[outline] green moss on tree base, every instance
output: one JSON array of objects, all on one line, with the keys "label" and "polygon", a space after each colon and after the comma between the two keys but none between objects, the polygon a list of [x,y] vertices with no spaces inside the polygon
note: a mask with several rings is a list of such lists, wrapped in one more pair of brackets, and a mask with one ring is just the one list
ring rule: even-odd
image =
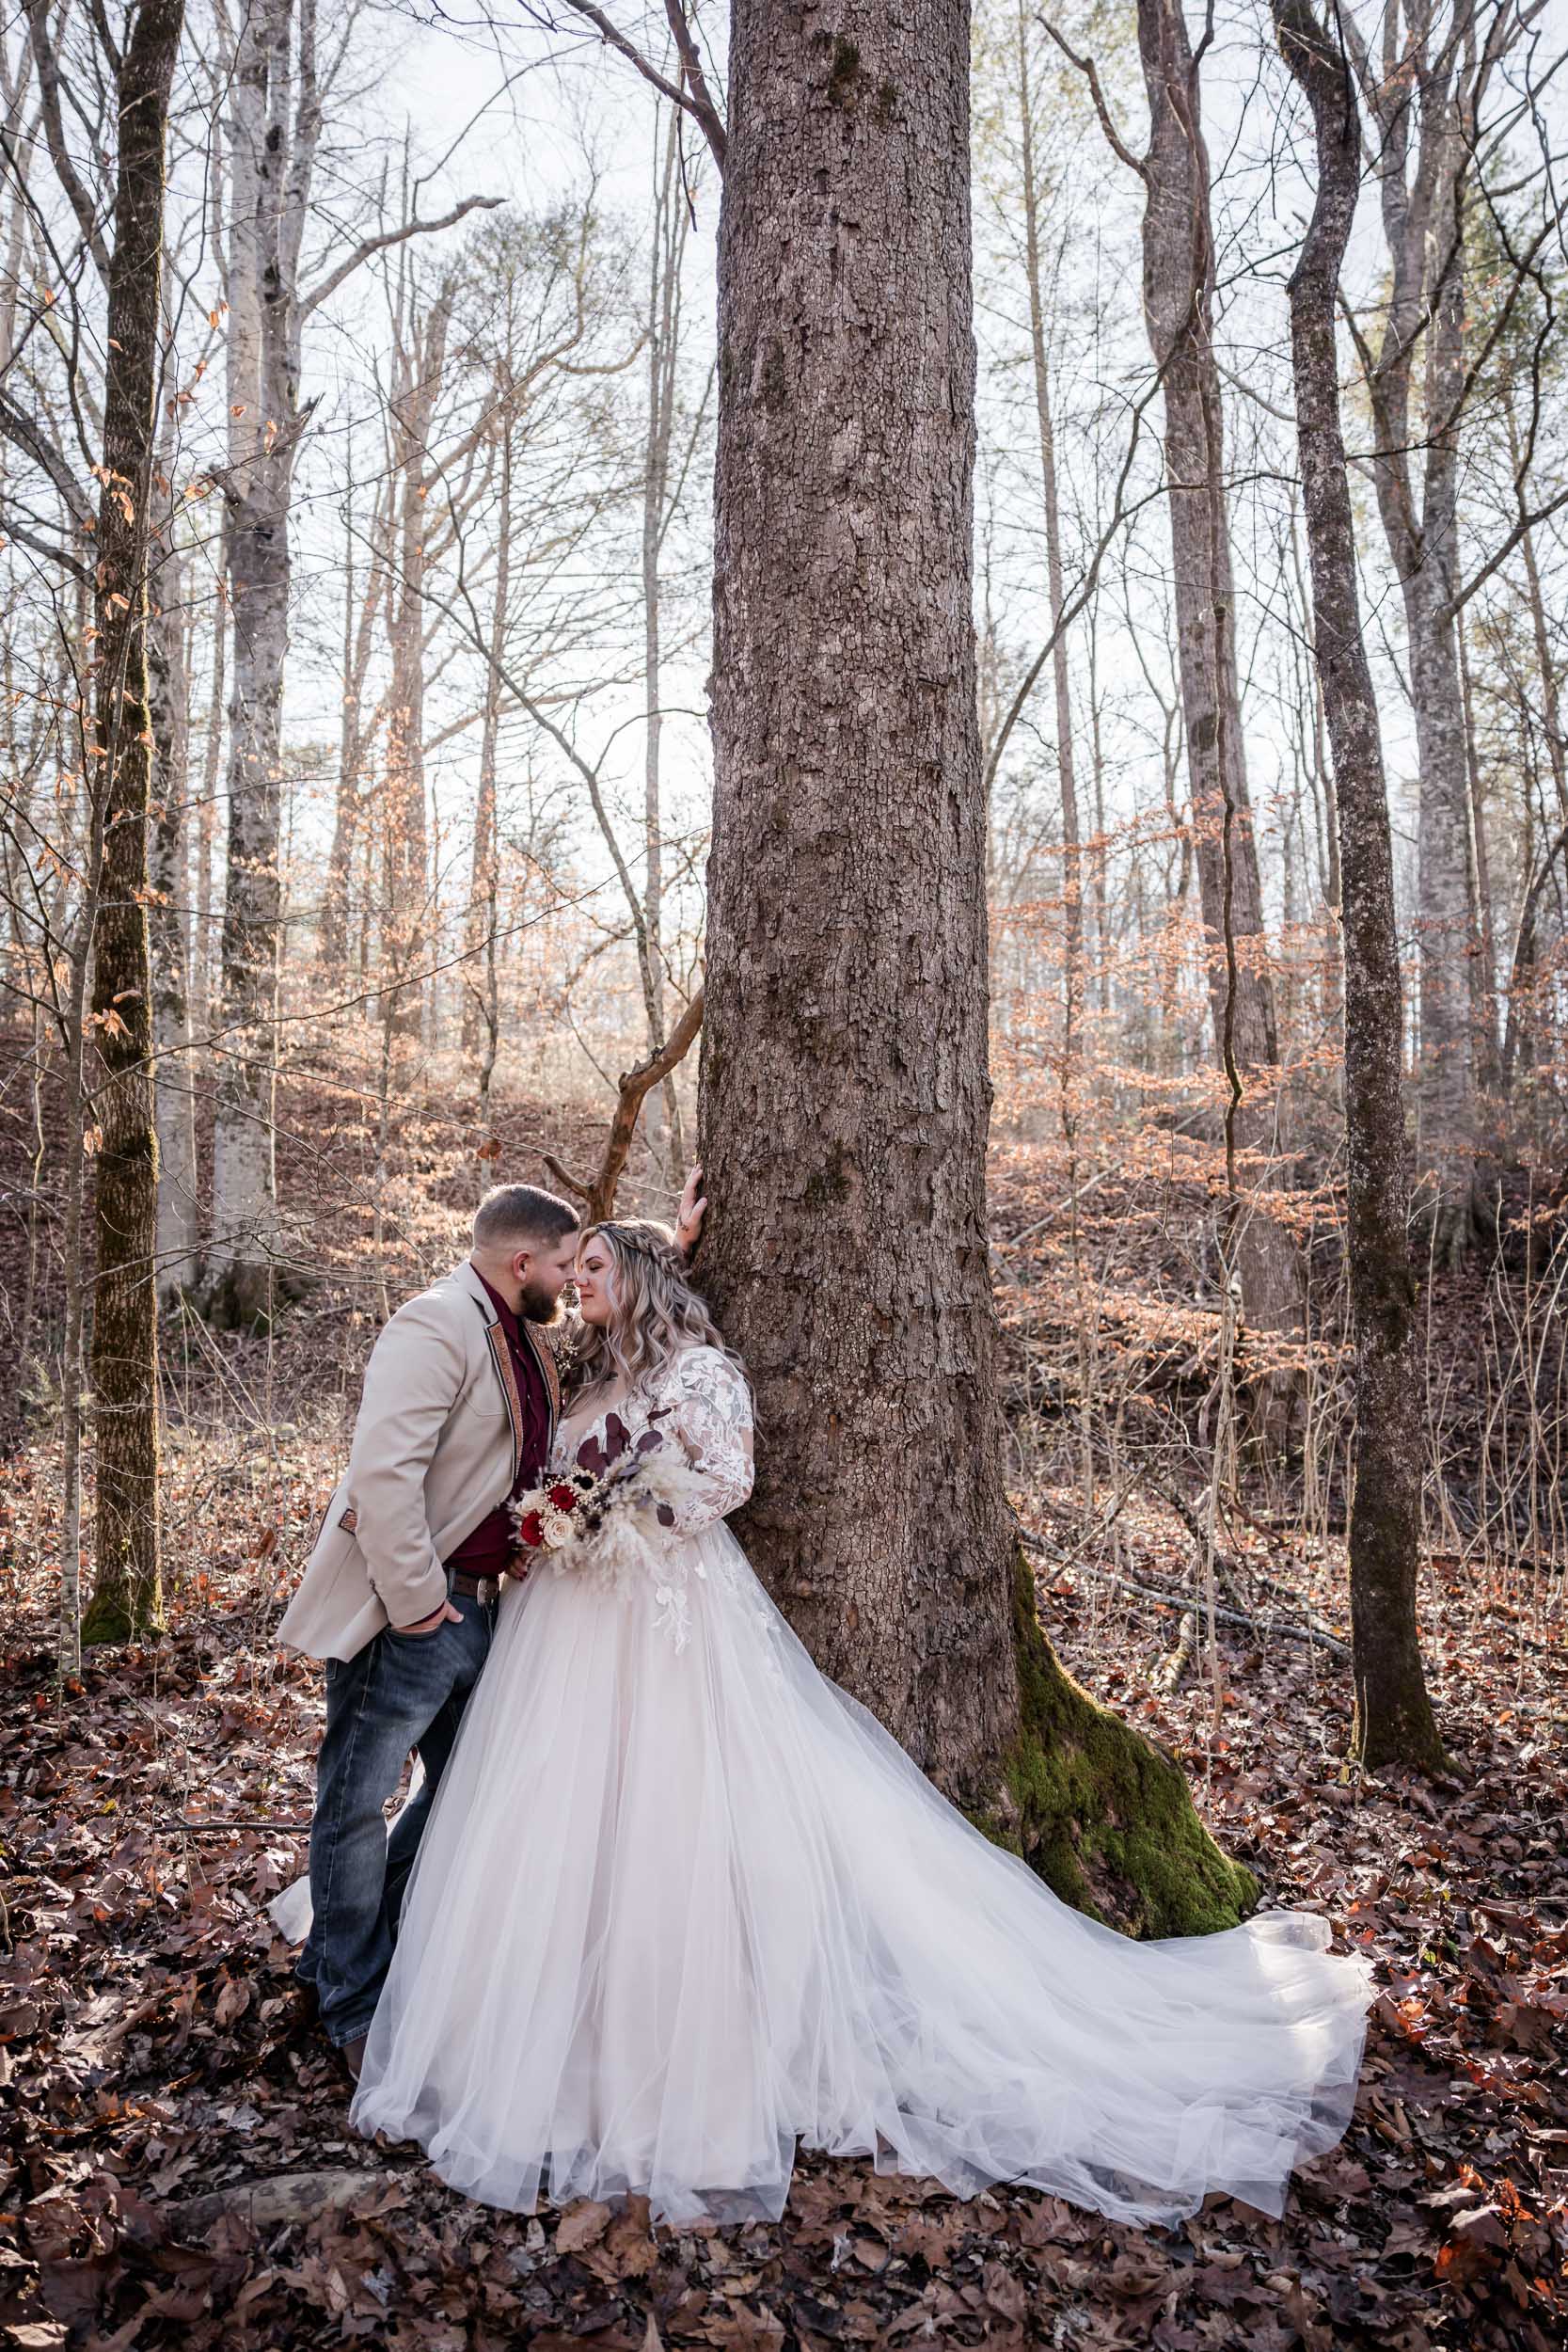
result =
[{"label": "green moss on tree base", "polygon": [[1063,1900],[1132,1935],[1155,1937],[1212,1932],[1236,1925],[1256,1906],[1258,1889],[1249,1872],[1225,1856],[1196,1813],[1185,1776],[1172,1756],[1098,1702],[1061,1667],[1039,1627],[1032,1572],[1021,1548],[1015,1561],[1015,1637],[1022,1701],[1020,1733],[1004,1762],[1005,1796],[977,1823],[993,1840],[1023,1857]]},{"label": "green moss on tree base", "polygon": [[135,1591],[119,1579],[100,1583],[82,1616],[80,1638],[83,1647],[122,1644],[136,1639],[162,1634],[166,1630],[161,1590],[144,1596],[138,1607]]}]

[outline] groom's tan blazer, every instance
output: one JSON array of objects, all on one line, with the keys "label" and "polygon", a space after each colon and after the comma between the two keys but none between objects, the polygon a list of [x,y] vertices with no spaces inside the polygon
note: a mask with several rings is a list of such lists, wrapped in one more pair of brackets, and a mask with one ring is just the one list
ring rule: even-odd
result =
[{"label": "groom's tan blazer", "polygon": [[[434,1613],[448,1596],[444,1562],[511,1491],[521,1461],[522,1406],[502,1327],[479,1275],[467,1261],[395,1312],[372,1348],[346,1473],[333,1495],[296,1592],[277,1629],[279,1643],[319,1659],[350,1659],[386,1625],[409,1625]],[[560,1406],[560,1380],[550,1331],[525,1321],[521,1329],[542,1364],[552,1438]]]}]

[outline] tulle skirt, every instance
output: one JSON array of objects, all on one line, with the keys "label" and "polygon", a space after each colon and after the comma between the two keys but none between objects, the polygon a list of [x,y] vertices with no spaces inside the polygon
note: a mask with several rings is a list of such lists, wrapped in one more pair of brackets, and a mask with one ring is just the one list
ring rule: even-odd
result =
[{"label": "tulle skirt", "polygon": [[1073,1911],[952,1809],[872,1715],[818,1674],[721,1521],[613,1585],[547,1569],[505,1593],[493,1647],[428,1821],[351,2113],[359,2131],[418,2140],[450,2185],[502,2208],[643,2193],[657,2220],[775,2218],[784,2204],[798,2143],[940,2181],[962,2196],[1003,2179],[1031,2185],[1125,2221],[1173,2222],[1218,2189],[1278,2215],[1292,2167],[1336,2143],[1349,2123],[1373,1984],[1367,1961],[1329,1955],[1327,1925],[1307,1913],[1272,1913],[1213,1936],[1135,1943]]}]

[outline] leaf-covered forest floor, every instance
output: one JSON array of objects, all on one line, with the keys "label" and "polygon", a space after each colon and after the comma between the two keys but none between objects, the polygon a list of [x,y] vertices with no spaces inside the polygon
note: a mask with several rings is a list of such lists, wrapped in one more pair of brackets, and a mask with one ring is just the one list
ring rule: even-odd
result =
[{"label": "leaf-covered forest floor", "polygon": [[[319,1711],[318,1674],[256,1638],[277,1583],[273,1480],[258,1510],[240,1476],[176,1443],[172,1483],[198,1489],[166,1643],[92,1657],[77,1688],[54,1682],[46,1575],[52,1461],[41,1446],[13,1455],[0,1504],[5,1518],[0,2055],[8,2122],[0,2172],[0,2325],[14,2344],[285,2348],[357,2340],[411,2347],[897,2344],[1287,2346],[1560,2345],[1568,2334],[1568,1899],[1565,1660],[1456,1590],[1429,1596],[1429,1652],[1457,1774],[1443,1787],[1347,1770],[1344,1676],[1308,1648],[1239,1633],[1223,1646],[1221,1729],[1207,1675],[1163,1697],[1153,1679],[1174,1638],[1174,1613],[1053,1566],[1041,1582],[1042,1615],[1063,1653],[1103,1697],[1132,1713],[1185,1760],[1208,1820],[1279,1903],[1315,1907],[1381,1964],[1356,2120],[1342,2146],[1298,2175],[1282,2222],[1220,2198],[1174,2232],[1123,2229],[1034,2193],[1003,2189],[969,2202],[854,2162],[804,2157],[779,2226],[675,2233],[591,2205],[534,2220],[473,2206],[435,2182],[414,2149],[366,2145],[347,2130],[345,2083],[311,2026],[263,1902],[301,1864]],[[278,1467],[304,1519],[326,1468],[317,1446],[287,1438]],[[1181,1552],[1183,1529],[1146,1527],[1149,1577]],[[1328,1583],[1299,1597],[1340,1621]]]},{"label": "leaf-covered forest floor", "polygon": [[[1074,1541],[1076,1498],[1047,1484],[1018,1498],[1037,1536],[1041,1619],[1072,1670],[1180,1756],[1215,1835],[1259,1876],[1265,1903],[1310,1906],[1377,1960],[1380,1983],[1354,2125],[1341,2146],[1297,2175],[1281,2222],[1219,2197],[1178,2230],[1140,2232],[1006,2187],[968,2202],[860,2163],[804,2155],[778,2226],[650,2233],[643,2215],[584,2205],[531,2219],[473,2205],[436,2183],[415,2149],[361,2142],[346,2126],[347,2084],[312,2026],[263,1904],[302,1866],[320,1708],[318,1670],[275,1650],[270,1632],[337,1466],[376,1304],[345,1288],[304,1300],[267,1344],[198,1331],[168,1358],[165,1518],[169,1633],[157,1645],[92,1654],[76,1686],[53,1677],[58,1447],[47,1396],[10,1420],[0,1471],[0,2344],[283,2352],[363,2339],[414,2352],[557,2347],[958,2345],[1291,2348],[1560,2345],[1568,2341],[1568,1664],[1560,1605],[1520,1613],[1516,1591],[1434,1558],[1420,1594],[1426,1656],[1455,1771],[1440,1785],[1348,1768],[1349,1674],[1333,1651],[1232,1625],[1172,1692],[1162,1676],[1182,1613],[1145,1593],[1191,1587],[1193,1525],[1152,1490],[1118,1500],[1115,1556]],[[1347,1638],[1339,1549],[1242,1516],[1225,1530],[1226,1596]],[[439,1199],[441,1168],[411,1167],[409,1199]],[[318,1129],[311,1151],[329,1188],[333,1144]]]}]

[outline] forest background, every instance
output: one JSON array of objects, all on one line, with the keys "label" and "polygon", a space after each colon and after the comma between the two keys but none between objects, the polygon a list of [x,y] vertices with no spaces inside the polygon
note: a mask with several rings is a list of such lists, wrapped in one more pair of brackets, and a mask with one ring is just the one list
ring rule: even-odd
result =
[{"label": "forest background", "polygon": [[[876,77],[879,11],[845,8],[809,54],[799,125],[744,42],[680,9],[363,7],[318,20],[312,0],[29,1],[7,24],[0,196],[7,1691],[5,2065],[20,2081],[10,2327],[152,2342],[245,2311],[256,2339],[365,2329],[385,2311],[386,2232],[412,2228],[424,2332],[505,2325],[739,2344],[888,2331],[1124,2341],[1547,2341],[1563,2304],[1563,1213],[1568,738],[1561,72],[1568,29],[1549,6],[1365,5],[1331,21],[1353,121],[1347,246],[1325,310],[1364,661],[1358,736],[1324,652],[1333,520],[1303,435],[1314,406],[1302,240],[1330,167],[1289,7],[1184,16],[1169,0],[1043,13],[983,0],[924,61],[950,89],[970,67],[963,317],[905,304],[901,355],[955,368],[974,334],[972,532],[939,453],[920,519],[864,493],[895,439],[896,373],[770,355],[778,287],[737,230],[720,267],[720,187],[736,180],[736,73],[779,147],[740,142],[758,189],[789,185],[791,142],[844,130],[823,317],[877,318],[911,291],[896,200],[862,160],[902,85]],[[809,2172],[790,2223],[747,2253],[614,2238],[609,2217],[464,2255],[469,2223],[421,2185],[415,2217],[344,2153],[261,1902],[293,1870],[308,1804],[312,1672],[269,1641],[341,1459],[365,1353],[402,1298],[463,1251],[472,1202],[499,1175],[667,1215],[700,1144],[717,1220],[704,1273],[759,1374],[775,1491],[741,1530],[831,1672],[875,1706],[952,1791],[1080,1901],[1132,1931],[1219,1926],[1260,1896],[1327,1907],[1386,1971],[1358,2142],[1281,2228],[1241,2212],[1153,2249],[1018,2199],[988,2215]],[[935,612],[978,731],[914,757],[923,668],[877,638],[881,602]],[[807,417],[775,501],[740,411]],[[747,759],[774,758],[772,832],[742,793]],[[842,1466],[858,1444],[913,1468],[858,1486]],[[970,1406],[903,1404],[957,1364]],[[918,134],[910,187],[955,147]]]}]

